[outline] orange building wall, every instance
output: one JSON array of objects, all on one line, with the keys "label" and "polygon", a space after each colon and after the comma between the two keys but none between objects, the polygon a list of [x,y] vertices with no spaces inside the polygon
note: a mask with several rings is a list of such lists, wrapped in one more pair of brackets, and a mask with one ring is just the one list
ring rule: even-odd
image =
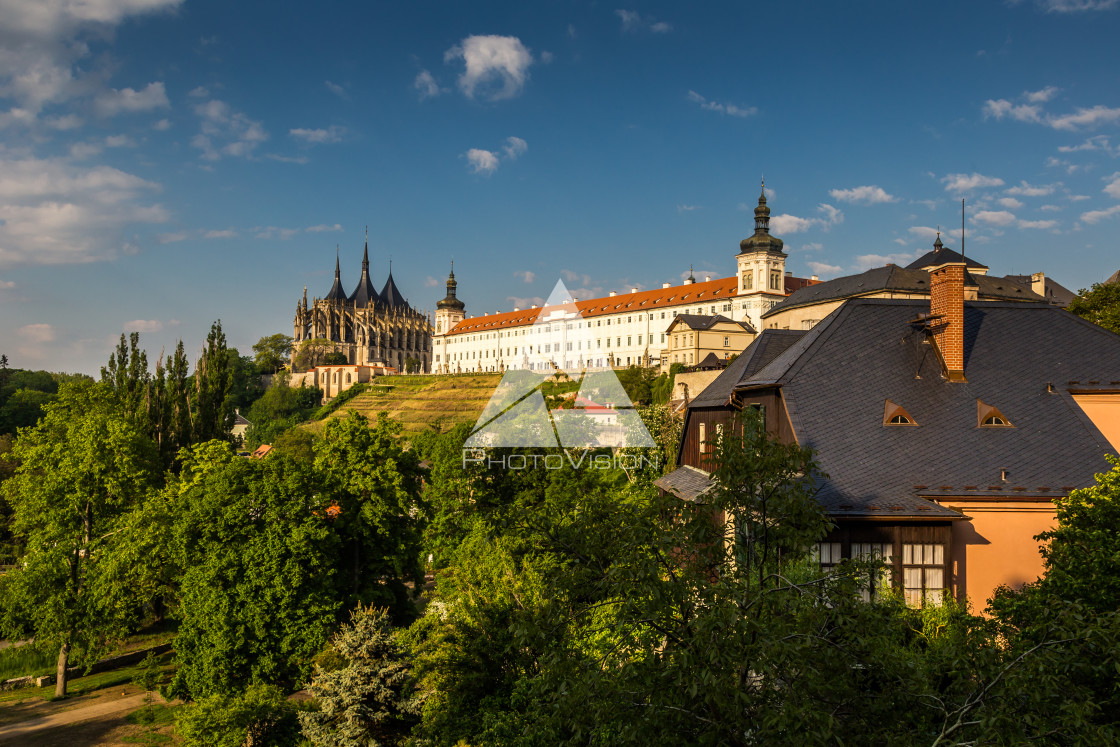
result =
[{"label": "orange building wall", "polygon": [[995,589],[1002,584],[1017,588],[1043,574],[1043,562],[1035,535],[1056,526],[1055,507],[1051,502],[957,502],[943,501],[969,516],[972,520],[953,522],[952,549],[954,592],[958,599],[969,598],[974,613],[982,612]]},{"label": "orange building wall", "polygon": [[1115,450],[1120,451],[1120,393],[1073,393],[1073,399],[1108,440]]}]

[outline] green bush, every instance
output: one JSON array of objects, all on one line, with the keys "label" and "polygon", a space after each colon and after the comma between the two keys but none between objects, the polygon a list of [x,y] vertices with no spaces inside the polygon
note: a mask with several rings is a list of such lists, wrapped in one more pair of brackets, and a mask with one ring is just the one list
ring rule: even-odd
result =
[{"label": "green bush", "polygon": [[274,685],[254,684],[244,693],[233,696],[217,695],[205,698],[180,710],[176,720],[176,732],[187,746],[224,747],[240,747],[245,744],[256,744],[283,747],[299,745],[301,740],[296,706],[285,699],[283,691]]}]

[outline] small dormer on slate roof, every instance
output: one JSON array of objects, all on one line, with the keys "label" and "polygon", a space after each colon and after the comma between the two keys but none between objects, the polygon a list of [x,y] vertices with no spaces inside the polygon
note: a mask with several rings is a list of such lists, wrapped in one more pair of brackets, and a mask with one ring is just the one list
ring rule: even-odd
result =
[{"label": "small dormer on slate roof", "polygon": [[755,331],[751,324],[746,320],[738,322],[719,314],[713,315],[678,314],[670,324],[666,331],[670,331],[678,324],[682,324],[693,330],[708,330],[721,323],[736,325],[749,332],[754,333]]}]

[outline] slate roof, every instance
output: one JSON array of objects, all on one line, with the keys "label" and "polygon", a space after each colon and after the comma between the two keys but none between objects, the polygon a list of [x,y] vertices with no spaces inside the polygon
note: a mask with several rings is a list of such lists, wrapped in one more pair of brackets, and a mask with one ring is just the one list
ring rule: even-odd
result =
[{"label": "slate roof", "polygon": [[[1109,468],[1102,454],[1116,451],[1078,407],[1066,389],[1071,385],[1120,385],[1120,337],[1046,303],[969,302],[965,304],[965,383],[949,383],[942,378],[937,358],[911,320],[929,308],[927,300],[853,299],[844,304],[754,375],[741,378],[735,389],[779,386],[799,444],[814,449],[825,475],[818,497],[833,517],[877,515],[951,517],[956,513],[925,498],[945,495],[964,501],[971,496],[1009,500],[1032,495],[1062,495],[1093,483],[1093,474]],[[1000,409],[1014,428],[977,428],[977,399]],[[882,426],[885,400],[901,405],[916,420],[918,427]]]},{"label": "slate roof", "polygon": [[737,322],[720,314],[712,315],[678,314],[670,325],[667,331],[672,329],[674,325],[679,323],[687,325],[690,329],[697,330],[707,330],[719,324],[723,323],[737,325],[750,332],[755,332],[753,326],[747,321]]},{"label": "slate roof", "polygon": [[336,254],[336,266],[333,286],[325,298],[325,300],[332,301],[345,301],[347,296],[343,289],[340,279],[340,271],[339,260]]},{"label": "slate roof", "polygon": [[724,367],[724,360],[720,358],[713,352],[710,352],[704,359],[694,366],[695,369],[708,369],[706,370],[721,369]]},{"label": "slate roof", "polygon": [[715,485],[708,473],[698,468],[686,465],[680,467],[655,481],[654,484],[666,492],[688,501],[695,501]]},{"label": "slate roof", "polygon": [[767,329],[762,332],[749,346],[730,363],[718,377],[714,380],[690,403],[690,407],[716,407],[728,404],[733,389],[742,380],[749,379],[758,371],[780,355],[804,335],[806,331]]},{"label": "slate roof", "polygon": [[987,266],[971,258],[965,257],[953,250],[945,247],[938,247],[935,243],[935,248],[925,254],[904,268],[914,270],[927,269],[949,263],[959,263],[963,261],[967,268],[984,269],[989,269]]},{"label": "slate roof", "polygon": [[1120,282],[1120,269],[1116,272],[1105,281],[1105,284],[1116,283]]},{"label": "slate roof", "polygon": [[[929,294],[929,272],[924,270],[904,268],[891,264],[883,267],[873,268],[857,275],[845,276],[800,289],[791,294],[762,315],[763,320],[793,308],[890,291],[900,293]],[[977,285],[979,297],[990,300],[1013,300],[1038,301],[1043,299],[1030,290],[1029,284],[1025,287],[1014,281],[1003,278],[969,273],[970,285]]]},{"label": "slate roof", "polygon": [[356,304],[360,309],[372,304],[381,302],[381,298],[372,284],[369,274],[368,243],[367,243],[363,256],[361,277],[358,284],[353,293],[349,296],[348,300]]},{"label": "slate roof", "polygon": [[[1045,283],[1045,299],[1049,302],[1064,308],[1068,307],[1069,303],[1075,298],[1077,294],[1071,291],[1047,276],[1044,281]],[[1005,279],[1015,282],[1029,289],[1032,288],[1032,280],[1030,275],[1008,275]]]},{"label": "slate roof", "polygon": [[389,275],[380,296],[383,303],[391,307],[407,307],[408,305],[406,300],[397,288],[390,269]]}]

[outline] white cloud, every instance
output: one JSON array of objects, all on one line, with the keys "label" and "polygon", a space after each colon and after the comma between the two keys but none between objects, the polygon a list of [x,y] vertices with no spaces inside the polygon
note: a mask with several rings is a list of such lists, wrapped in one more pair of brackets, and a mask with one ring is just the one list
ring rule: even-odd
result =
[{"label": "white cloud", "polygon": [[1055,227],[1059,223],[1055,220],[1035,220],[1033,221],[1023,220],[1018,221],[1018,227],[1022,229],[1050,229]]},{"label": "white cloud", "polygon": [[131,88],[105,90],[97,95],[94,102],[96,112],[103,117],[111,117],[121,113],[129,113],[150,111],[161,108],[168,108],[170,104],[165,89],[164,83],[159,81],[150,83],[144,88],[138,91]]},{"label": "white cloud", "polygon": [[818,251],[823,249],[823,245],[818,242],[810,242],[812,243],[807,243],[801,246],[801,251]]},{"label": "white cloud", "polygon": [[911,226],[908,230],[912,235],[932,241],[940,235],[948,238],[954,235],[959,241],[960,233],[960,229],[950,230],[940,230],[932,227],[924,226]]},{"label": "white cloud", "polygon": [[50,324],[44,323],[36,323],[23,326],[16,331],[18,336],[24,340],[33,343],[42,343],[53,342],[56,338],[56,331]]},{"label": "white cloud", "polygon": [[901,246],[907,246],[909,242],[903,238],[899,237],[892,240],[894,244],[895,243]]},{"label": "white cloud", "polygon": [[835,199],[843,202],[872,204],[893,202],[898,199],[881,188],[874,185],[866,185],[848,189],[833,189],[828,193]]},{"label": "white cloud", "polygon": [[540,59],[543,64],[550,64],[555,60],[555,55],[551,52],[544,50],[542,50],[540,54]]},{"label": "white cloud", "polygon": [[210,90],[203,86],[198,86],[190,91],[187,95],[194,98],[206,98],[210,96]]},{"label": "white cloud", "polygon": [[810,261],[805,263],[813,273],[819,276],[825,276],[825,280],[830,278],[828,277],[837,275],[843,271],[842,267],[820,262]]},{"label": "white cloud", "polygon": [[940,202],[936,200],[928,199],[926,200],[911,200],[911,204],[919,204],[924,206],[931,210],[936,208]]},{"label": "white cloud", "polygon": [[823,219],[824,225],[830,225],[844,222],[844,212],[829,204],[823,203],[818,205],[818,212],[824,213],[826,217]]},{"label": "white cloud", "polygon": [[780,214],[770,218],[770,228],[773,234],[792,234],[806,231],[813,227],[815,220],[803,218],[789,214]]},{"label": "white cloud", "polygon": [[103,145],[94,143],[75,143],[70,148],[70,154],[72,158],[79,160],[84,160],[100,153],[103,152]]},{"label": "white cloud", "polygon": [[238,235],[236,230],[232,229],[223,229],[221,230],[208,230],[203,235],[203,239],[217,239],[232,238]]},{"label": "white cloud", "polygon": [[1016,105],[1005,99],[987,100],[982,108],[982,112],[985,119],[989,118],[1000,119],[1006,116],[1018,121],[1029,122],[1042,122],[1041,108],[1034,104],[1024,104]]},{"label": "white cloud", "polygon": [[67,131],[76,129],[82,126],[83,120],[79,117],[73,114],[69,114],[55,117],[49,117],[44,120],[44,124],[50,129],[60,131]]},{"label": "white cloud", "polygon": [[1099,105],[1089,108],[1080,108],[1074,113],[1050,118],[1047,123],[1054,129],[1071,131],[1081,128],[1094,127],[1099,125],[1112,123],[1120,121],[1120,108],[1112,108]]},{"label": "white cloud", "polygon": [[160,332],[163,328],[163,323],[158,320],[148,320],[139,319],[130,321],[124,323],[123,328],[124,333],[133,331],[145,333]]},{"label": "white cloud", "polygon": [[1104,179],[1111,180],[1104,188],[1103,191],[1110,196],[1117,199],[1120,199],[1120,172],[1117,172]]},{"label": "white cloud", "polygon": [[991,177],[982,175],[974,172],[970,175],[961,173],[949,174],[939,180],[946,184],[945,190],[951,192],[969,191],[975,189],[981,188],[1002,186],[1005,182],[997,177]]},{"label": "white cloud", "polygon": [[438,96],[442,91],[432,75],[427,69],[419,71],[414,81],[413,86],[419,93],[419,97],[421,101]]},{"label": "white cloud", "polygon": [[165,118],[158,121],[153,125],[153,129],[160,131],[165,131],[171,128],[171,122]]},{"label": "white cloud", "polygon": [[700,207],[696,205],[680,204],[676,206],[677,212],[683,214],[689,212],[695,211]]},{"label": "white cloud", "polygon": [[[534,305],[539,307],[543,306],[545,302],[543,298],[539,297],[525,297],[507,296],[506,301],[512,306],[522,309],[526,309]],[[575,290],[570,292],[573,298],[577,297]]]},{"label": "white cloud", "polygon": [[136,147],[136,142],[130,136],[121,134],[122,135],[107,136],[104,141],[106,147],[114,148],[125,147]]},{"label": "white cloud", "polygon": [[464,71],[458,78],[459,89],[469,98],[480,96],[491,101],[495,101],[515,97],[520,93],[529,77],[529,68],[533,62],[532,55],[517,37],[492,35],[482,36],[468,36],[446,52],[444,58],[447,63],[462,59],[465,65]]},{"label": "white cloud", "polygon": [[674,29],[669,22],[658,21],[651,17],[644,17],[636,11],[618,9],[614,13],[620,18],[623,32],[634,33],[640,31],[649,31],[656,34],[670,33]]},{"label": "white cloud", "polygon": [[1005,208],[1013,210],[1021,208],[1024,203],[1012,197],[1005,197],[997,200],[998,204]]},{"label": "white cloud", "polygon": [[110,91],[104,87],[109,74],[105,64],[82,67],[78,63],[91,54],[89,39],[103,40],[112,38],[114,27],[128,18],[176,8],[183,0],[41,0],[34,2],[4,0],[0,5],[0,98],[13,100],[15,104],[8,112],[0,112],[0,126],[34,123],[44,106],[60,104],[78,98],[96,97]]},{"label": "white cloud", "polygon": [[161,244],[176,243],[187,239],[190,235],[185,231],[178,231],[180,232],[166,233],[161,233],[156,236],[157,241]]},{"label": "white cloud", "polygon": [[1081,144],[1074,146],[1059,146],[1058,151],[1064,153],[1069,153],[1083,151],[1092,151],[1101,150],[1114,155],[1120,154],[1120,149],[1112,147],[1107,136],[1101,135],[1096,135],[1088,138]]},{"label": "white cloud", "polygon": [[425,277],[424,284],[425,287],[437,287],[439,284],[439,280],[431,275]]},{"label": "white cloud", "polygon": [[972,216],[974,221],[999,226],[1006,226],[1016,222],[1016,217],[1008,211],[979,211]]},{"label": "white cloud", "polygon": [[1052,194],[1055,189],[1055,185],[1041,185],[1033,186],[1023,179],[1018,186],[1010,187],[1004,192],[1009,195],[1032,197],[1044,196]]},{"label": "white cloud", "polygon": [[258,239],[270,239],[277,238],[281,240],[288,240],[300,233],[300,228],[282,228],[273,226],[253,228],[257,232],[254,237]]},{"label": "white cloud", "polygon": [[536,275],[531,271],[515,271],[513,274],[514,277],[519,279],[528,284],[534,282]]},{"label": "white cloud", "polygon": [[496,171],[499,165],[499,159],[497,155],[490,151],[476,148],[472,148],[467,151],[465,155],[473,172],[477,174],[491,174]]},{"label": "white cloud", "polygon": [[1094,224],[1101,220],[1115,215],[1120,214],[1120,205],[1116,205],[1110,208],[1102,210],[1089,211],[1081,214],[1081,220],[1090,224]]},{"label": "white cloud", "polygon": [[311,226],[305,229],[307,233],[335,232],[344,230],[341,224],[336,223],[334,224],[322,224]]},{"label": "white cloud", "polygon": [[124,229],[135,224],[163,223],[170,217],[162,205],[145,203],[147,196],[160,190],[160,185],[109,166],[83,167],[63,158],[41,159],[30,157],[7,159],[0,158],[0,267],[21,264],[54,264],[92,261],[112,257],[123,249],[122,236]]},{"label": "white cloud", "polygon": [[521,138],[512,136],[507,138],[506,143],[503,147],[503,151],[507,160],[513,160],[527,152],[528,148],[527,142]]},{"label": "white cloud", "polygon": [[917,255],[910,253],[895,253],[886,255],[871,254],[861,255],[855,257],[854,269],[860,272],[876,267],[880,267],[889,264],[904,266],[915,259]]},{"label": "white cloud", "polygon": [[1052,86],[1047,86],[1040,90],[1032,92],[1024,92],[1023,96],[1029,101],[1033,103],[1043,103],[1048,101],[1059,92],[1059,88]]},{"label": "white cloud", "polygon": [[1066,196],[1066,200],[1067,199],[1072,202],[1076,202],[1091,199],[1088,195],[1071,194]]},{"label": "white cloud", "polygon": [[0,290],[10,290],[16,288],[16,283],[13,281],[4,281],[0,280]]},{"label": "white cloud", "polygon": [[344,87],[329,80],[325,80],[324,83],[327,89],[334,94],[345,100],[349,100],[349,95]]},{"label": "white cloud", "polygon": [[251,119],[243,113],[235,111],[225,102],[214,99],[195,107],[195,112],[202,120],[200,133],[191,140],[191,145],[202,151],[202,159],[210,161],[220,160],[224,156],[243,157],[250,158],[258,145],[270,137],[260,122]]},{"label": "white cloud", "polygon": [[803,218],[789,214],[782,214],[770,217],[770,224],[771,232],[778,235],[800,233],[816,227],[826,231],[833,225],[844,222],[844,215],[842,211],[831,205],[823,203],[818,205],[817,211],[825,215],[821,218]]},{"label": "white cloud", "polygon": [[326,129],[320,128],[316,129],[298,128],[289,129],[289,135],[298,139],[301,139],[310,144],[329,143],[333,143],[341,141],[346,133],[346,127],[332,126]]},{"label": "white cloud", "polygon": [[283,163],[305,164],[309,162],[309,158],[306,156],[288,156],[272,153],[264,154],[264,158]]},{"label": "white cloud", "polygon": [[464,155],[473,173],[489,175],[496,171],[502,160],[511,161],[516,159],[528,151],[528,145],[526,141],[519,137],[509,136],[500,150],[504,155],[500,156],[497,152],[483,149],[471,148]]},{"label": "white cloud", "polygon": [[1046,12],[1069,13],[1110,10],[1117,6],[1118,0],[1036,0],[1036,4]]},{"label": "white cloud", "polygon": [[690,90],[687,95],[688,100],[698,104],[704,109],[739,118],[748,118],[756,114],[758,110],[754,107],[739,106],[731,103],[724,103],[708,100],[703,96],[694,91]]},{"label": "white cloud", "polygon": [[1055,212],[1063,210],[1060,206],[1052,204],[1045,204],[1039,207],[1039,211]]}]

